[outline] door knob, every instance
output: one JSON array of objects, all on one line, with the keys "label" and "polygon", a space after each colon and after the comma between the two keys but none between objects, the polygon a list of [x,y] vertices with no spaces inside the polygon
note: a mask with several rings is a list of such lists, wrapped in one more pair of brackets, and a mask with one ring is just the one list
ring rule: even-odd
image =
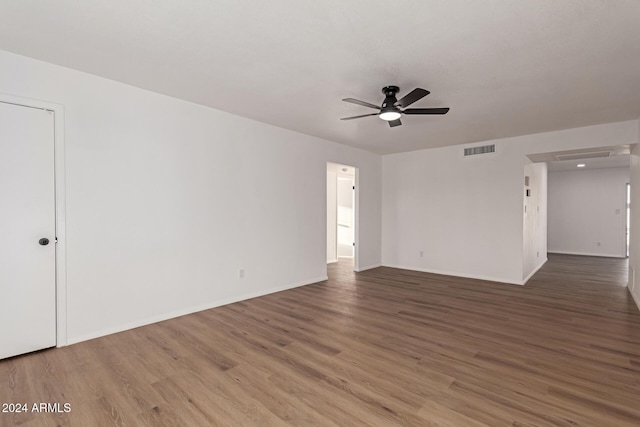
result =
[{"label": "door knob", "polygon": [[49,239],[45,238],[41,238],[39,241],[39,244],[43,246],[45,246],[49,244]]}]

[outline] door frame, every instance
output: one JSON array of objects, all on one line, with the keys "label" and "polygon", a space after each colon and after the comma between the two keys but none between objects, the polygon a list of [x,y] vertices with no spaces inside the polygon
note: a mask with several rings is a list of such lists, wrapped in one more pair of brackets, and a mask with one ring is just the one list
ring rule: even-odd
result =
[{"label": "door frame", "polygon": [[[631,246],[630,238],[631,226],[630,221],[631,215],[631,205],[630,201],[631,197],[631,183],[627,182],[625,185],[624,198],[624,250],[625,258],[629,259],[630,255],[630,244]],[[629,227],[626,226],[629,224]]]},{"label": "door frame", "polygon": [[[353,239],[353,251],[354,267],[355,269],[356,249],[357,246],[356,241],[356,217],[357,212],[356,203],[355,188],[354,188],[352,192],[352,217]],[[341,178],[350,180],[353,187],[356,187],[356,179],[355,175],[350,175],[338,172],[336,175],[337,176],[336,185],[336,199],[338,196],[338,182]],[[337,201],[336,203],[336,257],[338,258],[338,251],[337,228],[339,227],[337,219]]]},{"label": "door frame", "polygon": [[359,232],[360,228],[359,224],[360,216],[360,200],[359,193],[360,189],[359,176],[359,167],[354,166],[354,173],[353,180],[355,188],[353,195],[354,199],[353,203],[354,215],[354,239],[355,243],[354,254],[354,271],[359,273],[360,269],[360,254],[359,256],[360,245]]},{"label": "door frame", "polygon": [[68,341],[67,332],[67,303],[66,262],[66,206],[65,161],[64,116],[64,106],[60,104],[0,93],[0,102],[18,106],[39,109],[53,112],[54,116],[54,165],[55,231],[56,235],[55,252],[56,320],[56,347],[66,346]]},{"label": "door frame", "polygon": [[[354,197],[354,239],[355,243],[354,254],[354,266],[353,271],[358,272],[360,271],[360,256],[359,252],[360,248],[360,222],[360,170],[358,166],[352,165],[339,161],[327,160],[324,165],[325,184],[327,181],[328,167],[330,164],[354,168],[354,175],[345,175],[352,178],[355,186]],[[327,264],[326,254],[327,250],[326,242],[328,229],[327,228],[327,221],[325,216],[324,226],[325,234],[324,233],[325,247],[325,264]],[[326,184],[325,186],[324,199],[324,212],[327,212],[327,205],[328,201]],[[337,257],[337,221],[336,224],[336,230],[332,231],[336,234],[336,259]],[[337,203],[336,206],[336,210],[334,214],[337,220]],[[337,197],[337,178],[336,180],[336,199]],[[340,173],[336,171],[336,177]]]}]

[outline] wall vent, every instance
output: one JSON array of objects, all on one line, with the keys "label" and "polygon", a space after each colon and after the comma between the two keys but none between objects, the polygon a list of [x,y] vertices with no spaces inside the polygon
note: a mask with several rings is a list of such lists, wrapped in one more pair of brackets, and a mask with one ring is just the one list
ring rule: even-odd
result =
[{"label": "wall vent", "polygon": [[464,157],[468,156],[479,155],[484,154],[495,153],[495,144],[491,144],[493,145],[480,146],[465,148],[464,151]]},{"label": "wall vent", "polygon": [[568,154],[563,154],[557,155],[554,157],[558,160],[576,160],[593,158],[610,157],[612,153],[611,151],[599,151],[595,152],[588,152]]}]

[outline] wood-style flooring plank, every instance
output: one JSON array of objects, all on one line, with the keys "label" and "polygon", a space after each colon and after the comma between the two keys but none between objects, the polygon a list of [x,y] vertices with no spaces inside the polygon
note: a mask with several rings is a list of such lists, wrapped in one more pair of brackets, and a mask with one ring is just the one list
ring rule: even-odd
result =
[{"label": "wood-style flooring plank", "polygon": [[62,348],[47,350],[0,361],[0,403],[71,403],[70,413],[0,413],[0,426],[230,426],[245,425],[388,426],[478,427],[515,426],[640,426],[640,314],[626,288],[627,260],[550,254],[549,261],[525,287],[383,267],[355,274],[348,259],[329,265],[327,281],[200,312]]}]

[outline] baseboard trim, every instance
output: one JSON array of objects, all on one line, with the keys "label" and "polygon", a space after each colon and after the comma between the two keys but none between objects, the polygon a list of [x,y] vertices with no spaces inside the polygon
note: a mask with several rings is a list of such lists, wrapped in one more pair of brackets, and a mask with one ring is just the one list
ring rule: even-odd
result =
[{"label": "baseboard trim", "polygon": [[542,262],[523,280],[522,285],[524,285],[545,265],[548,260],[548,258],[544,258]]},{"label": "baseboard trim", "polygon": [[354,271],[358,272],[361,272],[372,269],[377,268],[382,266],[382,265],[378,263],[379,264],[373,264],[362,267],[360,267],[356,270]]},{"label": "baseboard trim", "polygon": [[577,252],[548,250],[547,253],[555,254],[568,255],[585,256],[598,257],[617,258],[622,259],[626,258],[626,256],[622,256],[618,254],[607,254],[589,253]]},{"label": "baseboard trim", "polygon": [[627,286],[627,288],[633,299],[639,311],[640,311],[640,297],[637,297],[633,291]]},{"label": "baseboard trim", "polygon": [[519,281],[511,281],[507,279],[503,278],[488,276],[478,275],[474,275],[434,269],[424,269],[412,267],[398,265],[392,264],[383,264],[382,266],[407,270],[416,271],[434,274],[474,279],[486,281],[496,282],[514,285],[523,285],[523,283]]},{"label": "baseboard trim", "polygon": [[327,264],[335,263],[338,262],[338,259],[336,258],[337,259],[327,260]]},{"label": "baseboard trim", "polygon": [[283,286],[275,287],[219,300],[205,304],[194,306],[147,318],[105,329],[76,337],[69,337],[67,343],[69,345],[136,328],[182,316],[246,300],[299,287],[308,285],[328,280],[327,275],[312,279],[306,280]]}]

